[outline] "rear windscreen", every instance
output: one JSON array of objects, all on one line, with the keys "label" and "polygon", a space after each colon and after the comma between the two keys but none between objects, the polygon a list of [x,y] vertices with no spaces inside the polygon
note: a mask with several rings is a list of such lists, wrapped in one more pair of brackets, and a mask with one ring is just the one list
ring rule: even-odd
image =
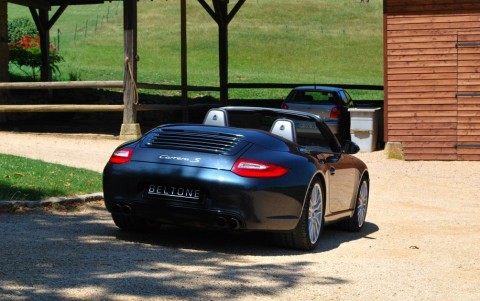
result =
[{"label": "rear windscreen", "polygon": [[335,96],[333,92],[321,91],[295,91],[288,97],[287,102],[303,103],[314,104],[336,104]]}]

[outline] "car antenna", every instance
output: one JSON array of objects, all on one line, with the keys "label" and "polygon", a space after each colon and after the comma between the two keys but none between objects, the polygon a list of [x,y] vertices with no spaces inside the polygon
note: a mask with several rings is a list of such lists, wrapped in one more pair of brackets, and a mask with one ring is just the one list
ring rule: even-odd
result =
[{"label": "car antenna", "polygon": [[315,73],[314,76],[314,89],[316,89],[316,82]]}]

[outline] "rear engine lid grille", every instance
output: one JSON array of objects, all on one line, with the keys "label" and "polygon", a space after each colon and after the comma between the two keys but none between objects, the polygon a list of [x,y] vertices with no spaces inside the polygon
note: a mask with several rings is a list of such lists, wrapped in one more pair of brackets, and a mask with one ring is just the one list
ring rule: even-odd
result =
[{"label": "rear engine lid grille", "polygon": [[172,129],[161,129],[149,136],[143,146],[149,148],[170,149],[190,151],[228,155],[234,155],[248,143],[242,140],[243,136],[239,135],[224,133],[218,133],[195,131],[188,131]]}]

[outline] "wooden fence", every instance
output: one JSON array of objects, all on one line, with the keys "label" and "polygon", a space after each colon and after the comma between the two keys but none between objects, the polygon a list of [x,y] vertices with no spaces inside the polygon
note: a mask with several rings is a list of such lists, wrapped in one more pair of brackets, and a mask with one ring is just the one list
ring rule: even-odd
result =
[{"label": "wooden fence", "polygon": [[[107,104],[101,105],[83,104],[26,104],[22,105],[14,104],[0,104],[0,113],[17,112],[118,112],[124,110],[124,104]],[[72,82],[32,82],[0,83],[0,90],[43,90],[66,89],[87,89],[114,88],[123,89],[123,81],[74,81]],[[219,87],[203,86],[194,86],[170,85],[141,83],[137,83],[137,88],[142,89],[194,91],[220,91]],[[306,85],[312,86],[315,84],[286,84],[264,83],[259,84],[255,83],[229,83],[228,89],[286,89]],[[185,105],[147,104],[136,104],[134,108],[138,111],[179,110],[185,109]],[[372,85],[359,85],[329,84],[324,86],[333,86],[348,89],[382,91],[384,86]],[[206,105],[190,105],[187,107],[192,108]]]}]

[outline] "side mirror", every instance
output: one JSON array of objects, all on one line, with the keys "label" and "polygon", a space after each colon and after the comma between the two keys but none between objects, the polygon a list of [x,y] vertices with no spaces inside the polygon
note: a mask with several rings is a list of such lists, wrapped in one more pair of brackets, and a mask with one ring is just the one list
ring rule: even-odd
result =
[{"label": "side mirror", "polygon": [[342,152],[348,154],[355,154],[359,152],[360,150],[360,148],[355,142],[351,141],[345,141],[345,142],[342,147]]}]

